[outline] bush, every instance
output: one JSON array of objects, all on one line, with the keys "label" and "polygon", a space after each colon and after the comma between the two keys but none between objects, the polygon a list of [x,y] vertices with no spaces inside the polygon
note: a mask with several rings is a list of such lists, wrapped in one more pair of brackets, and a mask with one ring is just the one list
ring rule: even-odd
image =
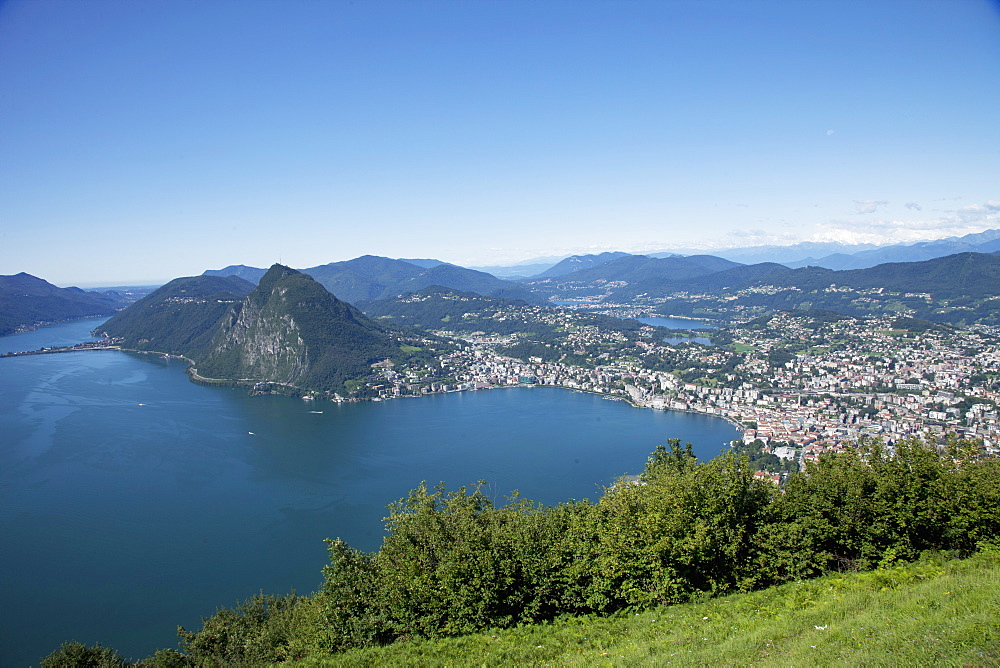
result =
[{"label": "bush", "polygon": [[70,641],[62,644],[59,648],[40,660],[42,668],[115,668],[128,665],[122,657],[112,648],[104,647],[98,642],[92,647],[76,641]]}]

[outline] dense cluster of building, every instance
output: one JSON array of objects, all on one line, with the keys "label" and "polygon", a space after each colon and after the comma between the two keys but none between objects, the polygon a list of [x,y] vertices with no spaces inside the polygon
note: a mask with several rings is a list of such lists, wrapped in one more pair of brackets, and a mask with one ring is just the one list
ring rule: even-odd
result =
[{"label": "dense cluster of building", "polygon": [[[931,327],[916,331],[894,329],[891,318],[843,318],[817,322],[806,317],[778,313],[763,325],[733,325],[725,330],[732,341],[726,348],[693,344],[670,346],[657,340],[651,327],[633,342],[618,332],[591,326],[569,327],[558,345],[578,352],[616,345],[615,352],[590,353],[587,364],[505,356],[501,351],[518,337],[481,334],[454,335],[461,348],[422,368],[397,369],[384,362],[372,387],[378,398],[533,384],[561,387],[616,396],[648,408],[690,411],[725,418],[742,428],[745,442],[759,441],[764,450],[786,460],[809,462],[824,452],[839,450],[867,435],[882,437],[888,443],[913,435],[932,442],[950,434],[982,441],[984,452],[997,454],[1000,443],[1000,380],[1000,331],[981,325],[961,330]],[[673,369],[662,371],[662,359],[672,359]]]}]

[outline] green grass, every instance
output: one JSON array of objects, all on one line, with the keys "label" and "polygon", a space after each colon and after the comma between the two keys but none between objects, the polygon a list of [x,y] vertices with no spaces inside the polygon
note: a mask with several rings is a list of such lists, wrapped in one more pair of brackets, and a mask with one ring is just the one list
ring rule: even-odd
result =
[{"label": "green grass", "polygon": [[295,663],[314,666],[473,666],[509,664],[540,666],[728,665],[745,666],[1000,666],[1000,552],[991,551],[963,560],[910,564],[868,573],[831,576],[747,594],[603,618],[594,616],[559,619],[551,624],[528,626],[478,635],[357,650],[334,657]]}]

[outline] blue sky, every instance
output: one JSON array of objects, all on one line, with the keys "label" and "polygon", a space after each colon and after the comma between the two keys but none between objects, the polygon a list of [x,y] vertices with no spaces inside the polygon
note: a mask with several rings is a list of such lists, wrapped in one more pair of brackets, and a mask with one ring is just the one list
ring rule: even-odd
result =
[{"label": "blue sky", "polygon": [[25,271],[64,286],[156,282],[230,264],[312,266],[368,253],[393,257],[433,257],[467,266],[512,263],[539,255],[738,246],[811,240],[897,242],[964,234],[1000,226],[1000,5],[986,0],[832,1],[515,1],[153,0],[10,0],[0,5],[0,275]]}]

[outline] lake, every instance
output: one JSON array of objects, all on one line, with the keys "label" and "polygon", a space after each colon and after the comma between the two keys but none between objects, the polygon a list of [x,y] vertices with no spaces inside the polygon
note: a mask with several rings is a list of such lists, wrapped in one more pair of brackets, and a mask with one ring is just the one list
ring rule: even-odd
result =
[{"label": "lake", "polygon": [[[673,329],[717,329],[717,327],[700,321],[679,318],[667,317],[646,317],[635,319],[638,321],[645,324]],[[708,346],[713,345],[709,337],[665,337],[663,341],[672,345],[676,345],[680,343],[697,343]]]},{"label": "lake", "polygon": [[[711,458],[739,433],[730,423],[706,416],[639,409],[594,395],[552,388],[516,388],[342,405],[277,397],[249,397],[244,390],[190,384],[181,361],[118,351],[88,351],[0,359],[0,445],[0,596],[5,603],[0,632],[0,666],[30,665],[68,639],[114,646],[127,657],[142,658],[160,647],[176,647],[176,625],[197,629],[203,616],[257,593],[314,592],[326,558],[324,538],[341,537],[363,551],[379,548],[385,507],[423,481],[445,481],[451,489],[486,479],[488,493],[500,501],[512,490],[549,505],[571,498],[595,498],[620,475],[640,472],[651,450],[673,436],[693,443],[699,457]],[[0,351],[35,349],[82,342],[102,320],[89,319],[0,338]]]},{"label": "lake", "polygon": [[641,323],[673,329],[717,329],[716,326],[701,321],[689,319],[672,317],[642,317],[634,319]]}]

